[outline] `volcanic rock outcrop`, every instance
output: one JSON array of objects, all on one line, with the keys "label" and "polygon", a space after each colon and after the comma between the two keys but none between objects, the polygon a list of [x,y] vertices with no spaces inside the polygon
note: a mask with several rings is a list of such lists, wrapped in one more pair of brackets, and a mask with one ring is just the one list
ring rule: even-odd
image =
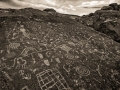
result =
[{"label": "volcanic rock outcrop", "polygon": [[47,12],[29,8],[26,9],[17,10],[5,9],[1,9],[2,14],[0,16],[0,90],[119,90],[120,88],[120,69],[119,71],[120,65],[120,44],[116,42],[112,39],[106,35],[100,32],[96,31],[92,28],[84,25],[77,21],[79,19],[77,15],[75,20],[75,16],[69,15],[64,15],[59,13],[53,14]]},{"label": "volcanic rock outcrop", "polygon": [[93,28],[96,30],[105,34],[112,38],[114,40],[120,43],[120,5],[116,4],[118,3],[112,3],[114,4],[110,4],[109,6],[104,6],[100,9],[102,10],[98,10],[94,13],[92,13],[88,15],[82,16],[79,21],[81,21],[83,24]]}]

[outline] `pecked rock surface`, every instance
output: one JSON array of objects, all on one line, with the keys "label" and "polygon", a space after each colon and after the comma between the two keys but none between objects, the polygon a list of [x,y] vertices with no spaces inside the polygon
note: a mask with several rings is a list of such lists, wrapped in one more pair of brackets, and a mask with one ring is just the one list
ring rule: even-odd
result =
[{"label": "pecked rock surface", "polygon": [[120,43],[120,5],[116,4],[118,3],[112,3],[114,4],[110,4],[109,6],[104,6],[100,9],[102,10],[98,10],[94,13],[88,14],[90,15],[82,16],[79,21],[85,25],[93,28],[96,30],[105,34],[112,38],[114,40]]},{"label": "pecked rock surface", "polygon": [[[1,19],[0,26],[0,90],[119,90],[120,88],[120,69],[119,71],[120,65],[120,44],[116,42],[106,35],[97,31],[90,27],[84,26],[86,25],[81,24],[72,18],[78,17],[76,16],[72,16],[59,14],[54,12],[55,14],[37,10],[30,9],[24,9],[20,11],[12,10],[2,10],[4,14],[1,14],[0,21]],[[30,13],[28,16],[28,11]],[[33,10],[32,14],[31,10]]]}]

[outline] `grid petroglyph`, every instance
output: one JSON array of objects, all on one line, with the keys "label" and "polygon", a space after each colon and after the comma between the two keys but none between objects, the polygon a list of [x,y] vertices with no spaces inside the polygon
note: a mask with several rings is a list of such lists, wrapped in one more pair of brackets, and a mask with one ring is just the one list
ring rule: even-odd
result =
[{"label": "grid petroglyph", "polygon": [[54,90],[52,89],[61,90],[71,90],[64,78],[61,74],[57,69],[50,69],[43,71],[44,72],[39,73],[36,75],[37,77],[38,82],[41,89],[42,90]]}]

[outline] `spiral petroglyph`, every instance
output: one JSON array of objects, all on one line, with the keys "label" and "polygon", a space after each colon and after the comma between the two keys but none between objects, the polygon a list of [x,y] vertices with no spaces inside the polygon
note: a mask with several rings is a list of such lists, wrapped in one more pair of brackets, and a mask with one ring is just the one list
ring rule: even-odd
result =
[{"label": "spiral petroglyph", "polygon": [[83,66],[76,66],[78,67],[74,67],[77,73],[81,76],[86,76],[90,75],[90,71],[87,67]]}]

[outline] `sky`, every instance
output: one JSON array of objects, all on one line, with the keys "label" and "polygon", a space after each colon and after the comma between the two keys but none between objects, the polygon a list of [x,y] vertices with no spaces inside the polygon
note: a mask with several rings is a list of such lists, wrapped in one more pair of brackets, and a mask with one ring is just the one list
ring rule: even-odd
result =
[{"label": "sky", "polygon": [[52,8],[56,10],[58,12],[68,14],[79,15],[79,16],[94,12],[99,9],[103,6],[108,5],[111,3],[116,3],[120,4],[120,0],[0,0],[0,8],[12,8],[17,9],[31,7],[33,8],[42,10],[46,8]]}]

